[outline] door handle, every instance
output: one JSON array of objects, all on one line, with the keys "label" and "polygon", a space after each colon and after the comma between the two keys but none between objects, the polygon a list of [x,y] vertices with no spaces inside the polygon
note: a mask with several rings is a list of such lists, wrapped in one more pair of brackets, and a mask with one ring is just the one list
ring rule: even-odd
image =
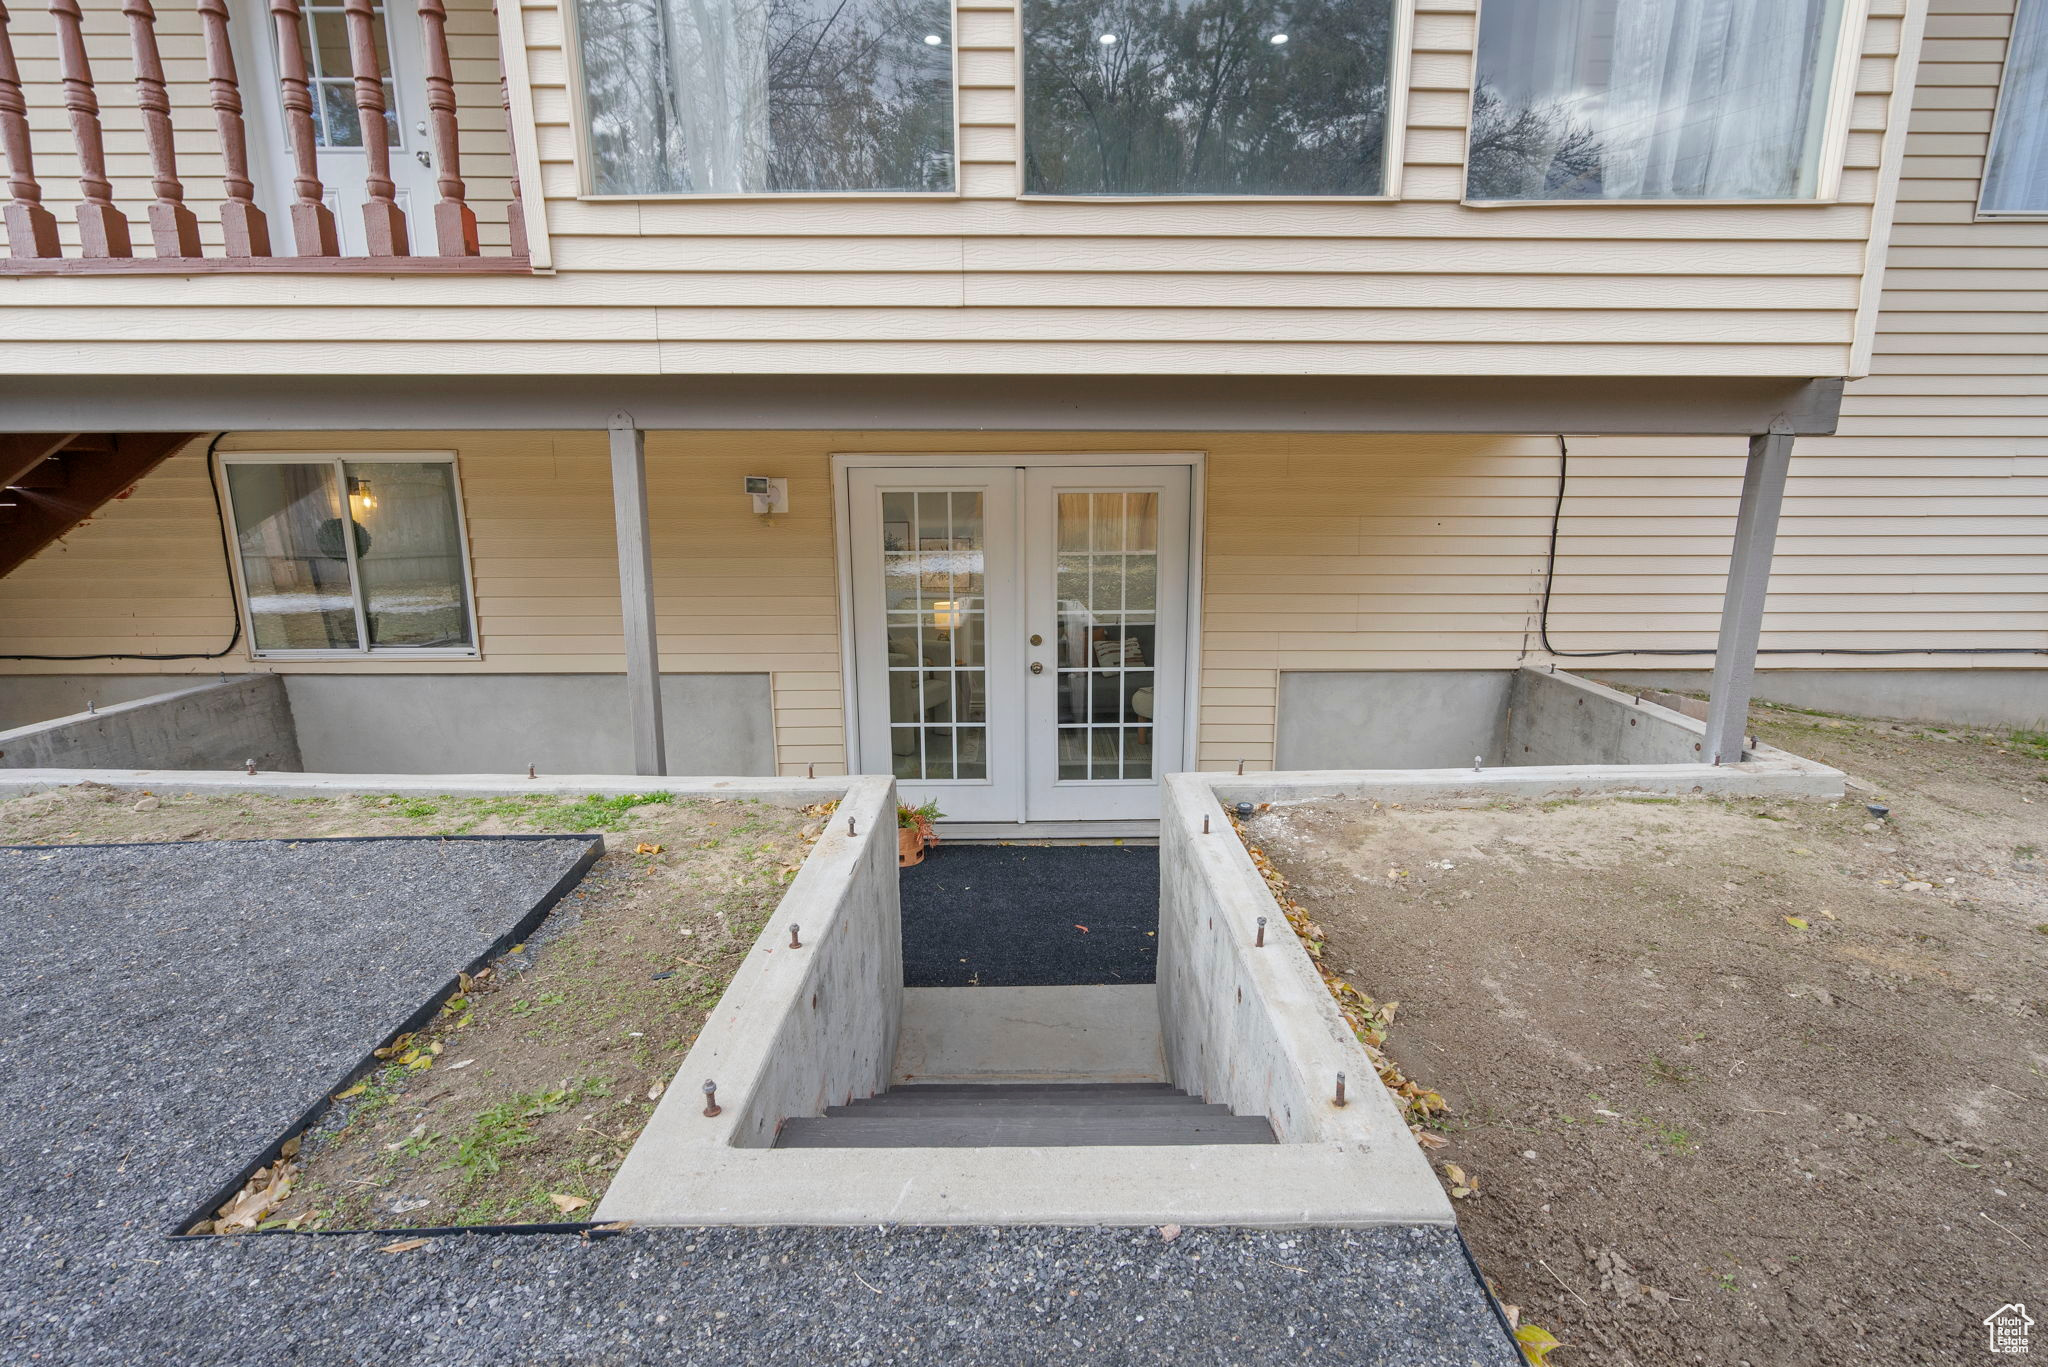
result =
[{"label": "door handle", "polygon": [[415,154],[417,161],[424,167],[431,168],[432,164],[431,156],[429,152],[424,150],[417,150]]},{"label": "door handle", "polygon": [[1042,662],[1033,661],[1030,665],[1030,672],[1035,675],[1043,674],[1044,670],[1044,666]]}]

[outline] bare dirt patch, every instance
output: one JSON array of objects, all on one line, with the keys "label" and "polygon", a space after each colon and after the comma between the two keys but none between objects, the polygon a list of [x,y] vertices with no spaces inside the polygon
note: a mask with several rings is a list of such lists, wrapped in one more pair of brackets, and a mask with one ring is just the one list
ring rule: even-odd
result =
[{"label": "bare dirt patch", "polygon": [[[1478,1179],[1458,1205],[1462,1227],[1503,1298],[1564,1340],[1555,1364],[1974,1362],[1984,1354],[1980,1320],[2006,1302],[2039,1297],[2048,1237],[2048,1025],[2048,749],[2035,740],[1763,710],[1752,720],[1769,742],[1842,768],[1862,787],[1836,805],[1695,800],[1418,809],[1326,802],[1266,811],[1248,826],[1327,937],[1327,963],[1378,999],[1402,1004],[1386,1050],[1401,1069],[1451,1102],[1434,1158]],[[1890,819],[1873,822],[1864,801],[1890,805]]]},{"label": "bare dirt patch", "polygon": [[586,1219],[720,995],[776,907],[815,835],[820,816],[747,801],[626,797],[417,798],[368,796],[305,800],[252,796],[148,796],[90,785],[0,802],[0,839],[8,843],[75,843],[329,836],[602,831],[608,851],[530,940],[483,970],[428,1028],[395,1043],[374,1073],[346,1091],[282,1169],[264,1175],[291,1180],[244,1204],[242,1226],[317,1230],[538,1222]]}]

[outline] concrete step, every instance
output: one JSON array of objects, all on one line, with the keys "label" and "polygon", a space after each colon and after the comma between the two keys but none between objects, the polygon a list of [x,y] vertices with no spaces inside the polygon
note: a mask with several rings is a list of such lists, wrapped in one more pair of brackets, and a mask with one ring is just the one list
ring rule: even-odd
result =
[{"label": "concrete step", "polygon": [[775,1146],[779,1148],[930,1148],[1225,1145],[1276,1143],[1270,1124],[1262,1117],[1183,1118],[1177,1115],[1110,1119],[1071,1116],[1043,1119],[998,1115],[974,1117],[871,1116],[787,1120]]},{"label": "concrete step", "polygon": [[1225,1106],[1205,1103],[1165,1084],[933,1084],[898,1087],[877,1097],[827,1109],[825,1116],[786,1119],[775,1141],[779,1148],[874,1147],[969,1147],[1178,1146],[1226,1144],[1268,1144],[1277,1142],[1270,1124],[1264,1116],[1233,1116]]}]

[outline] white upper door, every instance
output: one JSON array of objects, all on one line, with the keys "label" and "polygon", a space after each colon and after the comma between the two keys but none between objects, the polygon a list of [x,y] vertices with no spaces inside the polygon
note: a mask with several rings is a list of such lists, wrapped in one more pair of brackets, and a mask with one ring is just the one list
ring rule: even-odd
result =
[{"label": "white upper door", "polygon": [[913,805],[935,800],[947,820],[1016,821],[1023,811],[1022,701],[1017,549],[1016,472],[1008,467],[852,469],[848,485],[854,656],[861,763],[867,773],[894,773],[902,800]]},{"label": "white upper door", "polygon": [[[356,104],[347,29],[341,0],[301,0],[300,46],[309,79],[317,163],[324,199],[335,218],[342,255],[366,255],[362,206],[366,202],[364,136]],[[438,196],[427,108],[421,28],[415,0],[381,0],[375,9],[377,53],[385,78],[386,134],[396,204],[406,213],[411,252],[431,255],[436,249],[431,213]],[[282,108],[274,22],[265,3],[237,6],[236,55],[240,65],[259,195],[270,219],[273,254],[293,255],[289,208],[294,199],[294,166]]]},{"label": "white upper door", "polygon": [[1153,819],[1158,816],[1161,776],[1185,768],[1190,471],[1186,466],[1050,467],[1024,471],[1028,819],[1042,821]]}]

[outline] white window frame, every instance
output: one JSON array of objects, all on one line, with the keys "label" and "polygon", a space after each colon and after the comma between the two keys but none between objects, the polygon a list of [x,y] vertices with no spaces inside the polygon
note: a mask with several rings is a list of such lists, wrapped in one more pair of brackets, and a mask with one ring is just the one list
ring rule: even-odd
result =
[{"label": "white window frame", "polygon": [[[227,535],[236,548],[231,558],[236,596],[251,659],[285,660],[448,659],[481,659],[481,651],[471,554],[458,453],[451,450],[399,451],[312,450],[304,451],[244,451],[220,452],[215,477],[228,519]],[[347,502],[347,463],[441,463],[450,467],[470,645],[463,647],[437,646],[374,646],[370,643],[353,538],[344,534],[357,622],[358,648],[258,649],[244,570],[228,468],[233,465],[331,465]]]},{"label": "white window frame", "polygon": [[1408,115],[1411,92],[1416,0],[1393,0],[1393,24],[1388,81],[1388,118],[1383,152],[1382,191],[1375,195],[1314,195],[1279,193],[1255,195],[1196,194],[1180,195],[1088,195],[1030,192],[1025,189],[1027,130],[1025,100],[1026,33],[1022,2],[1014,6],[1014,56],[1012,77],[1014,96],[1014,194],[1017,199],[1031,202],[1118,206],[1150,204],[1249,203],[1347,204],[1400,202],[1402,195]]},{"label": "white window frame", "polygon": [[[2018,34],[2022,14],[2029,4],[2048,3],[2048,0],[2017,0],[2013,10],[2012,25],[2007,35],[2005,55],[2001,63],[2001,70],[1992,126],[1989,132],[1979,178],[1979,192],[1975,208],[1975,219],[1986,221],[2023,221],[2048,219],[2048,204],[2035,208],[2012,210],[1987,209],[1983,204],[1984,188],[1989,176],[1991,151],[1996,145],[2000,125],[2008,113],[2008,82],[2012,67],[2012,44]],[[2038,111],[2036,117],[2048,118],[2048,110]]]},{"label": "white window frame", "polygon": [[1741,198],[1676,198],[1620,199],[1596,198],[1491,200],[1470,198],[1470,143],[1479,83],[1478,50],[1488,0],[1479,0],[1475,17],[1463,156],[1460,160],[1461,205],[1482,209],[1655,207],[1659,208],[1720,207],[1825,206],[1839,203],[1868,17],[1869,0],[1844,0],[1834,69],[1831,76],[1820,150],[1819,178],[1812,197],[1763,199]]},{"label": "white window frame", "polygon": [[605,195],[594,191],[594,159],[590,144],[579,26],[581,9],[578,0],[561,0],[560,6],[579,202],[606,203],[656,202],[674,204],[746,201],[786,202],[866,200],[944,201],[963,198],[961,38],[961,2],[956,0],[948,6],[951,19],[951,64],[953,188],[945,191],[896,190],[709,192],[705,193],[652,192]]}]

